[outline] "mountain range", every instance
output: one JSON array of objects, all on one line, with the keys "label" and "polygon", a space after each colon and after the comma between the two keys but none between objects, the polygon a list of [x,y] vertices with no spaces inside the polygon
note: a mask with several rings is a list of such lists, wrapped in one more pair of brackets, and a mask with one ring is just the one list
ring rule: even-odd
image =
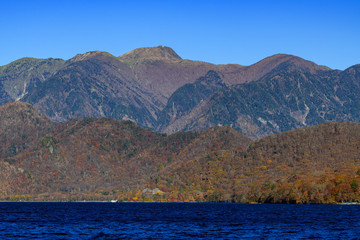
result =
[{"label": "mountain range", "polygon": [[182,59],[172,48],[160,46],[148,48],[139,48],[117,57],[105,52],[95,51],[77,55],[69,60],[24,58],[0,67],[0,200],[21,201],[107,201],[114,199],[121,201],[198,201],[293,203],[323,203],[360,202],[360,96],[360,65],[354,65],[343,71],[330,69],[292,55],[278,54],[264,59],[250,66],[233,64],[221,65]]},{"label": "mountain range", "polygon": [[117,57],[105,52],[96,51],[77,55],[69,60],[24,58],[0,67],[0,105],[16,100],[30,103],[55,122],[61,122],[80,117],[105,117],[121,120],[130,120],[143,127],[168,134],[180,131],[199,131],[209,127],[227,125],[254,139],[258,139],[271,134],[330,121],[359,121],[359,65],[352,66],[344,71],[330,69],[292,55],[278,54],[264,59],[250,66],[244,66],[235,64],[219,65],[203,62],[182,59],[175,51],[168,47],[139,48]]}]

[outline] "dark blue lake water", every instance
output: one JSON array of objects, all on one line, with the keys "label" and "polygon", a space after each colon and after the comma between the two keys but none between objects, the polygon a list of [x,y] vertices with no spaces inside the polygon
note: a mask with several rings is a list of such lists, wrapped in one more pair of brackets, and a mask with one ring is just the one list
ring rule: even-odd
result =
[{"label": "dark blue lake water", "polygon": [[261,204],[223,204],[201,203],[0,203],[0,239],[137,239],[288,239],[360,239],[360,205],[283,205]]}]

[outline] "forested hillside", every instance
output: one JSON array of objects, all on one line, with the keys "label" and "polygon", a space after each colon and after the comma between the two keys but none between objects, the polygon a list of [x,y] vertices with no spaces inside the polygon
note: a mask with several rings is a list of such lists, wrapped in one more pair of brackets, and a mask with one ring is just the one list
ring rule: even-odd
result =
[{"label": "forested hillside", "polygon": [[244,202],[331,203],[347,201],[360,201],[359,187],[360,179],[360,124],[348,122],[331,122],[268,136],[254,142],[239,132],[229,127],[215,127],[197,132],[178,132],[169,136],[141,128],[130,121],[122,121],[106,118],[80,118],[61,123],[52,122],[35,108],[28,104],[20,102],[6,104],[0,108],[0,147],[1,151],[0,162],[0,196],[1,200],[53,201],[104,200],[117,199],[121,201],[225,201]]}]

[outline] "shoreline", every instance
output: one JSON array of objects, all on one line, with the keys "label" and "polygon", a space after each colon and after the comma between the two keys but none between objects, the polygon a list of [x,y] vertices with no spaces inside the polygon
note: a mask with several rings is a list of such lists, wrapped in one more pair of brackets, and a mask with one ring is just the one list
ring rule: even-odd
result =
[{"label": "shoreline", "polygon": [[354,202],[332,203],[268,203],[246,202],[158,202],[152,201],[154,202],[145,202],[123,201],[119,201],[115,202],[109,201],[0,201],[0,205],[2,203],[110,203],[114,204],[129,203],[144,203],[157,204],[161,203],[170,204],[180,203],[191,204],[249,204],[254,205],[258,204],[260,205],[264,204],[269,205],[360,205],[360,202]]}]

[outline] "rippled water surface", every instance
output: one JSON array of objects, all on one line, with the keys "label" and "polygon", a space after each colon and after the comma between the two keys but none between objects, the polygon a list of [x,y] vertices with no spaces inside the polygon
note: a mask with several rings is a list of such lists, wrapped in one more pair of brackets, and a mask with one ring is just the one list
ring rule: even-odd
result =
[{"label": "rippled water surface", "polygon": [[360,239],[360,205],[282,205],[260,204],[230,204],[196,203],[0,203],[0,239],[137,239],[277,239]]}]

